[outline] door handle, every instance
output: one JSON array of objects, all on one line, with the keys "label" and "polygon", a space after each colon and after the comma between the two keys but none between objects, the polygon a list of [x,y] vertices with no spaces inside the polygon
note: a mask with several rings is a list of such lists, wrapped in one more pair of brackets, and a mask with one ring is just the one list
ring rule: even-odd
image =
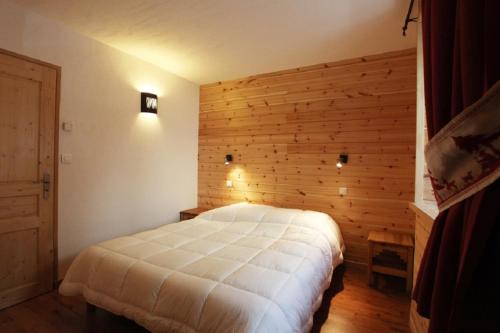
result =
[{"label": "door handle", "polygon": [[44,173],[43,178],[42,185],[43,183],[43,199],[47,200],[49,198],[50,186],[50,174],[48,173]]}]

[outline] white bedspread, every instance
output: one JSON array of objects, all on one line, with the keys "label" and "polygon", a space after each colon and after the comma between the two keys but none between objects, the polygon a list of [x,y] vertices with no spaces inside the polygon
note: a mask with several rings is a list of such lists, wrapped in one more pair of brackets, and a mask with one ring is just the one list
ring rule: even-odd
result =
[{"label": "white bedspread", "polygon": [[208,211],[191,220],[166,225],[156,229],[107,241],[84,250],[73,262],[59,290],[62,295],[83,295],[88,302],[133,320],[154,332],[307,332],[311,328],[313,315],[321,301],[323,291],[329,286],[333,269],[342,262],[343,241],[337,225],[328,215],[318,212],[276,208],[262,205],[236,204]]}]

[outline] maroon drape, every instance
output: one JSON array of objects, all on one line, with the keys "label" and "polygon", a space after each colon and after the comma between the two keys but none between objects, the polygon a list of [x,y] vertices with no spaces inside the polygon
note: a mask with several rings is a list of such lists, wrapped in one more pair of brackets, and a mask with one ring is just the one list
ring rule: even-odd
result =
[{"label": "maroon drape", "polygon": [[[500,180],[490,186],[439,214],[434,223],[422,261],[413,296],[417,303],[417,312],[431,319],[429,333],[460,332],[500,332]],[[477,101],[500,77],[500,0],[422,0],[422,16],[426,112],[429,137],[433,136],[466,107]]]}]

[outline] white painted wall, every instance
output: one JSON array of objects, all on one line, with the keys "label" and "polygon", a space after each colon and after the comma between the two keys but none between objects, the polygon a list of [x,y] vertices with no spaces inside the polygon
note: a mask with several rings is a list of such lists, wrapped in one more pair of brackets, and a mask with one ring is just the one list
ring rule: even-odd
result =
[{"label": "white painted wall", "polygon": [[416,129],[416,154],[415,177],[415,198],[414,202],[423,210],[431,213],[431,217],[437,215],[437,205],[431,183],[427,174],[425,158],[425,146],[427,142],[426,110],[425,103],[424,68],[422,30],[421,0],[418,0],[418,6],[417,39],[417,74]]},{"label": "white painted wall", "polygon": [[[60,152],[73,154],[73,164],[59,164],[59,251],[60,275],[64,272],[72,258],[81,250],[90,244],[114,237],[124,235],[178,220],[178,210],[195,207],[197,203],[197,146],[199,87],[195,84],[77,33],[60,24],[18,7],[4,0],[0,0],[0,48],[5,49],[58,65],[62,67],[62,82],[60,112],[61,121],[74,121],[73,133],[61,132],[59,142]],[[159,116],[139,114],[141,88],[159,94]]]},{"label": "white painted wall", "polygon": [[424,195],[424,183],[425,161],[424,151],[425,145],[425,106],[424,83],[423,47],[422,42],[421,4],[419,0],[416,5],[418,6],[418,15],[419,19],[417,23],[417,70],[416,119],[416,152],[415,175],[415,203],[419,203],[423,201]]}]

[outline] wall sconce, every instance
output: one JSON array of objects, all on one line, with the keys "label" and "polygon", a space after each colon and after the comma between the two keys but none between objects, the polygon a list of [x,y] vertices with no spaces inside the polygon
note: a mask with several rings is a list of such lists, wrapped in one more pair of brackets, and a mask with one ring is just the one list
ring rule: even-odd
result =
[{"label": "wall sconce", "polygon": [[340,154],[339,157],[338,161],[336,165],[336,166],[338,169],[342,168],[343,164],[347,164],[348,160],[348,155],[346,154]]},{"label": "wall sconce", "polygon": [[150,113],[157,114],[158,102],[158,100],[157,95],[151,93],[141,92],[141,113]]},{"label": "wall sconce", "polygon": [[230,165],[232,163],[233,159],[232,155],[230,154],[229,154],[225,156],[224,163],[226,165]]}]

